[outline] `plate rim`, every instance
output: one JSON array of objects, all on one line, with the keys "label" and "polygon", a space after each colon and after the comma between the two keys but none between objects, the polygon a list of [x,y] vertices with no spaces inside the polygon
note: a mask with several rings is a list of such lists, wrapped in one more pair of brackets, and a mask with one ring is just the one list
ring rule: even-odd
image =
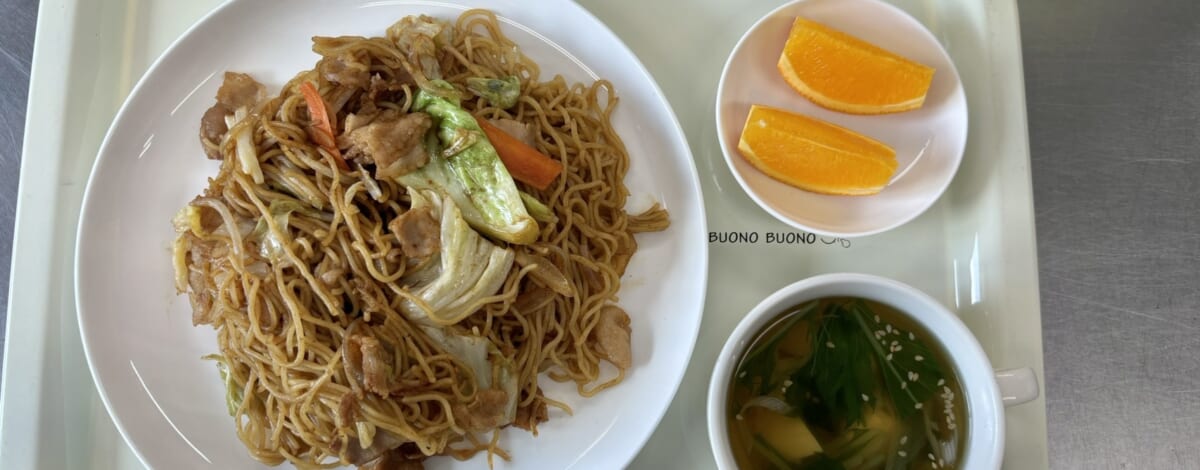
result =
[{"label": "plate rim", "polygon": [[[664,122],[673,132],[670,139],[679,149],[678,161],[688,178],[680,180],[688,185],[684,189],[700,232],[695,234],[681,233],[681,239],[694,238],[703,249],[693,254],[700,271],[695,277],[699,292],[692,328],[683,331],[687,334],[682,353],[683,361],[668,381],[669,391],[668,398],[641,434],[635,438],[636,446],[630,446],[628,455],[616,459],[620,467],[629,466],[658,428],[678,393],[698,342],[707,299],[709,272],[709,255],[705,238],[708,228],[706,208],[694,153],[676,113],[657,81],[634,52],[609,26],[577,2],[569,1],[556,5],[582,20],[592,22],[602,34],[607,34],[620,55],[624,55],[657,101],[653,106],[662,108],[666,113]],[[81,288],[84,281],[83,269],[88,263],[83,254],[84,236],[97,211],[95,197],[98,170],[106,160],[105,154],[111,153],[118,125],[128,120],[134,98],[140,95],[153,77],[161,73],[164,62],[198,31],[231,9],[256,2],[252,0],[227,0],[205,13],[183,31],[153,60],[125,97],[105,132],[90,168],[83,192],[75,231],[71,267],[72,293],[75,298],[75,311],[81,343],[90,376],[105,410],[125,444],[144,467],[153,468],[141,446],[136,444],[127,430],[127,424],[116,411],[96,364],[92,345],[87,333],[89,321]],[[348,7],[385,3],[391,5],[424,5],[471,8],[486,8],[475,5],[464,5],[465,0],[348,0]],[[530,8],[528,3],[520,3],[520,8]],[[262,464],[248,455],[252,464]]]}]

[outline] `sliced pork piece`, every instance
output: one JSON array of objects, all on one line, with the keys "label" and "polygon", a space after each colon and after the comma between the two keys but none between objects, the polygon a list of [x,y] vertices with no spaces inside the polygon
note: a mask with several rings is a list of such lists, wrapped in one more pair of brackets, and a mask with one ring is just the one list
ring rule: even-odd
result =
[{"label": "sliced pork piece", "polygon": [[607,360],[623,370],[632,366],[630,317],[621,308],[614,305],[608,305],[602,308],[599,321],[591,336],[596,342],[598,351]]},{"label": "sliced pork piece", "polygon": [[348,46],[365,41],[366,38],[355,36],[340,36],[334,37],[316,36],[311,39],[313,43],[312,50],[323,57],[317,64],[317,72],[328,81],[355,89],[363,89],[368,85],[371,77],[370,69],[372,64],[371,56],[367,51],[360,49],[349,49]]},{"label": "sliced pork piece", "polygon": [[328,57],[320,61],[317,69],[326,80],[353,88],[366,88],[370,82],[370,60],[369,56],[362,60],[350,53],[344,53],[334,57]]},{"label": "sliced pork piece", "polygon": [[339,402],[337,417],[337,424],[339,428],[346,429],[353,428],[358,418],[359,408],[358,400],[355,394],[351,392],[346,392]]},{"label": "sliced pork piece", "polygon": [[217,102],[232,110],[244,107],[251,107],[266,98],[266,88],[247,74],[232,72],[225,72],[224,81],[216,96]]},{"label": "sliced pork piece", "polygon": [[363,336],[360,340],[364,389],[368,391],[385,397],[391,394],[397,387],[393,379],[392,356],[375,337]]},{"label": "sliced pork piece", "polygon": [[402,93],[406,85],[413,85],[416,83],[408,73],[401,68],[393,78],[384,78],[378,74],[371,76],[364,99],[373,103],[381,101],[399,101],[403,97]]},{"label": "sliced pork piece", "polygon": [[530,314],[544,307],[553,302],[555,295],[553,291],[539,285],[533,285],[522,290],[513,303],[513,308],[518,311],[524,314]]},{"label": "sliced pork piece", "polygon": [[623,276],[630,261],[637,248],[637,244],[636,239],[632,236],[619,238],[618,247],[612,258],[612,263],[619,275]]},{"label": "sliced pork piece", "polygon": [[216,97],[217,103],[207,110],[202,117],[199,135],[206,154],[211,159],[222,159],[219,146],[228,130],[225,121],[225,117],[232,114],[238,109],[244,107],[250,108],[267,97],[265,87],[246,74],[231,72],[225,72],[223,84],[219,87]]},{"label": "sliced pork piece", "polygon": [[574,287],[567,279],[563,273],[553,262],[539,255],[523,251],[516,251],[515,261],[524,268],[533,265],[537,267],[529,273],[530,277],[537,282],[551,289],[561,295],[569,298],[575,296]]},{"label": "sliced pork piece", "polygon": [[423,461],[426,457],[415,445],[409,443],[388,451],[374,460],[358,467],[361,470],[424,470]]},{"label": "sliced pork piece", "polygon": [[423,206],[408,211],[398,216],[389,223],[388,227],[399,240],[404,255],[410,258],[422,259],[431,256],[440,250],[440,225],[428,206]]},{"label": "sliced pork piece", "polygon": [[546,403],[539,399],[526,406],[519,407],[514,420],[513,425],[519,428],[529,431],[534,431],[537,424],[544,422],[548,420],[548,411]]},{"label": "sliced pork piece", "polygon": [[425,165],[428,161],[428,156],[421,144],[424,134],[432,125],[431,117],[423,113],[412,113],[403,115],[393,110],[385,110],[368,124],[353,130],[347,137],[351,148],[347,155],[376,165],[376,179],[393,178],[407,174]]},{"label": "sliced pork piece", "polygon": [[455,419],[457,424],[469,432],[482,432],[491,430],[505,424],[505,415],[508,403],[506,391],[497,389],[488,389],[477,392],[474,401],[468,405],[454,405],[453,410]]},{"label": "sliced pork piece", "polygon": [[217,103],[208,109],[202,117],[200,127],[199,136],[207,158],[214,160],[221,160],[223,157],[219,146],[225,135],[228,131],[228,127],[225,121],[226,116],[232,114],[232,111]]},{"label": "sliced pork piece", "polygon": [[350,386],[358,393],[364,391],[384,397],[388,396],[400,388],[394,376],[393,356],[389,349],[377,339],[362,331],[366,329],[361,321],[357,321],[347,329],[345,342],[342,347],[342,354],[343,364],[347,373],[355,381]]},{"label": "sliced pork piece", "polygon": [[193,326],[204,324],[213,324],[217,319],[217,312],[213,308],[214,300],[212,292],[218,292],[209,274],[213,269],[214,256],[218,246],[218,241],[202,240],[189,231],[179,235],[186,238],[190,247],[187,263],[188,275],[188,294],[192,309],[192,316]]}]

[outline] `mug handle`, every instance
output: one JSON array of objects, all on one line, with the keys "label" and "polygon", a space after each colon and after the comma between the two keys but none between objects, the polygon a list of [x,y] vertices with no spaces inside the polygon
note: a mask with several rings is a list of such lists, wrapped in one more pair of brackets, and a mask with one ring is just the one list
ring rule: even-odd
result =
[{"label": "mug handle", "polygon": [[1022,404],[1036,399],[1039,395],[1039,385],[1036,376],[1031,368],[1020,368],[1014,369],[996,370],[994,374],[1002,399],[1002,403],[1006,407]]}]

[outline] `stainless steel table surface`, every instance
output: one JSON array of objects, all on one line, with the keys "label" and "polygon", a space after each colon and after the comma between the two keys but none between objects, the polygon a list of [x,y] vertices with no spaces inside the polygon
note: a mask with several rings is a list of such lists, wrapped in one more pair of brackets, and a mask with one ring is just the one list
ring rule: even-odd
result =
[{"label": "stainless steel table surface", "polygon": [[[1050,462],[1052,468],[1109,469],[1200,469],[1200,150],[1200,3],[1193,0],[1020,0],[1020,7],[1040,268]],[[37,5],[37,0],[0,0],[0,279],[8,279],[24,115]],[[7,306],[7,284],[0,291],[0,306]],[[34,316],[41,312],[12,312]]]}]

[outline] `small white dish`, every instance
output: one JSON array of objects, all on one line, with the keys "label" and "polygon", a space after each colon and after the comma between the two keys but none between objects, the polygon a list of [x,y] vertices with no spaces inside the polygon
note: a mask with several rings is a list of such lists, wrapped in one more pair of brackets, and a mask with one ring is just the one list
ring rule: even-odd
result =
[{"label": "small white dish", "polygon": [[[967,137],[967,105],[964,91],[951,59],[935,37],[923,25],[902,10],[877,0],[797,0],[783,5],[756,22],[738,42],[726,63],[717,90],[716,115],[718,135],[726,163],[745,192],[762,208],[781,221],[799,229],[827,236],[852,237],[871,235],[895,228],[913,219],[929,208],[950,184],[961,161]],[[800,15],[853,35],[936,69],[924,106],[914,111],[882,115],[851,115],[822,108],[794,91],[781,77],[776,66],[794,19]],[[832,196],[808,192],[775,180],[751,165],[736,149],[750,107],[756,103],[823,119],[883,142],[896,150],[899,166],[891,184],[878,194],[869,196]]]},{"label": "small white dish", "polygon": [[966,405],[966,440],[956,468],[963,470],[998,470],[1001,466],[1004,453],[1005,433],[1004,408],[1034,400],[1039,394],[1038,382],[1032,370],[1027,368],[995,371],[977,340],[954,313],[920,290],[895,280],[872,275],[849,273],[835,273],[811,277],[784,287],[763,300],[741,320],[728,339],[718,356],[709,385],[707,405],[707,426],[713,453],[720,469],[731,470],[738,468],[732,454],[727,428],[726,405],[729,385],[735,368],[745,349],[763,328],[792,307],[807,301],[830,297],[858,297],[889,305],[921,327],[946,355],[950,368],[961,384]]}]

